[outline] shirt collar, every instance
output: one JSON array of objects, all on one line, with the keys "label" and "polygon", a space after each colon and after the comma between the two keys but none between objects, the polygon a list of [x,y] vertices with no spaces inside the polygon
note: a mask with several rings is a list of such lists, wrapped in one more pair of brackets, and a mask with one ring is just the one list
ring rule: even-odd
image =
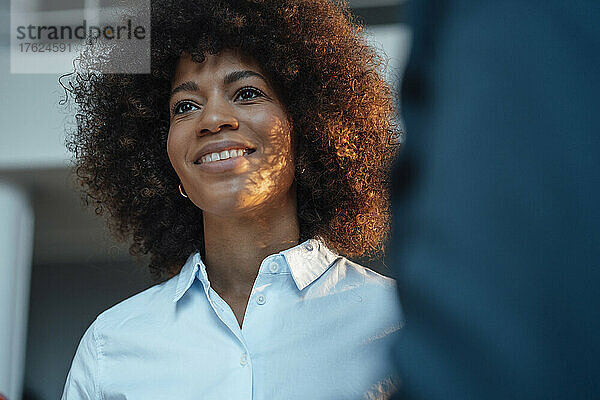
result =
[{"label": "shirt collar", "polygon": [[[259,274],[263,271],[268,260],[281,255],[285,259],[297,288],[301,291],[321,276],[340,256],[331,250],[319,239],[309,239],[304,242],[281,252],[268,256],[263,260],[259,269]],[[177,283],[175,292],[173,302],[177,302],[192,285],[195,278],[198,277],[206,289],[210,286],[206,271],[206,267],[202,260],[199,252],[194,252],[188,258],[177,277]]]},{"label": "shirt collar", "polygon": [[309,239],[303,243],[278,253],[283,255],[286,260],[297,288],[301,291],[321,276],[340,256],[329,249],[325,245],[321,240],[315,239]]},{"label": "shirt collar", "polygon": [[202,260],[199,252],[195,252],[190,255],[177,276],[177,283],[175,292],[173,302],[177,302],[185,293],[191,286],[196,276],[199,269],[201,269],[204,271],[203,276],[206,275],[206,269]]}]

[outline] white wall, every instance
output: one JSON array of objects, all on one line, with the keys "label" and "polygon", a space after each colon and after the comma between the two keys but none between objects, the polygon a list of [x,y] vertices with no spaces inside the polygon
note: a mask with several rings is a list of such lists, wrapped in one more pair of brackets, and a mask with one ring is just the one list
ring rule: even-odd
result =
[{"label": "white wall", "polygon": [[7,47],[0,45],[0,170],[23,168],[41,168],[64,167],[67,155],[64,144],[64,124],[65,114],[59,109],[58,102],[62,94],[57,75],[30,75],[10,74],[9,52]]}]

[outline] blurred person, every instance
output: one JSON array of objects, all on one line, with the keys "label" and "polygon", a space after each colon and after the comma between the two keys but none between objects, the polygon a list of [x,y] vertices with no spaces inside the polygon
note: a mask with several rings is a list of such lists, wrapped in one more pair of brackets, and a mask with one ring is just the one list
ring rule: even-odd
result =
[{"label": "blurred person", "polygon": [[414,34],[413,50],[403,84],[403,114],[406,125],[406,146],[395,169],[394,216],[393,232],[394,264],[406,321],[394,351],[402,382],[401,399],[600,399],[598,359],[600,355],[598,294],[600,290],[600,139],[599,131],[600,9],[598,1],[413,1],[409,15]]},{"label": "blurred person", "polygon": [[90,204],[108,215],[114,232],[133,239],[132,252],[151,255],[151,271],[165,281],[122,302],[100,314],[83,335],[66,381],[62,399],[172,398],[177,399],[318,399],[378,397],[393,385],[394,371],[387,357],[401,319],[395,282],[344,257],[370,254],[381,248],[388,231],[389,212],[386,177],[397,149],[391,91],[381,76],[383,64],[373,48],[366,45],[346,6],[325,0],[295,1],[152,1],[152,74],[141,75],[85,73],[85,66],[100,62],[91,49],[81,55],[81,65],[66,85],[77,105],[77,127],[68,140],[75,157],[76,173]]}]

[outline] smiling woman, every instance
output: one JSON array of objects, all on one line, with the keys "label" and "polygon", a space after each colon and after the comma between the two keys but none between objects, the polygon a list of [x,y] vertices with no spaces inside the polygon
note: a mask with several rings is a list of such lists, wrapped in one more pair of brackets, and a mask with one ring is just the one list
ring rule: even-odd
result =
[{"label": "smiling woman", "polygon": [[103,61],[90,50],[83,54],[69,88],[79,108],[77,128],[68,142],[75,155],[77,175],[89,202],[108,214],[114,232],[133,239],[132,254],[151,253],[150,267],[163,282],[124,301],[99,315],[83,336],[66,383],[63,399],[111,398],[244,399],[291,399],[384,398],[395,377],[386,352],[401,324],[395,282],[345,258],[380,251],[388,230],[387,176],[398,147],[390,87],[382,79],[383,60],[364,41],[346,6],[326,0],[232,1],[152,2],[152,74],[143,75],[85,73],[85,67]]},{"label": "smiling woman", "polygon": [[[256,219],[258,214],[273,213],[274,206],[296,216],[295,191],[291,189],[294,178],[294,164],[291,137],[291,126],[283,106],[257,63],[247,58],[243,59],[239,52],[225,50],[220,55],[208,55],[203,63],[195,63],[188,54],[179,60],[174,76],[170,102],[170,128],[166,145],[169,158],[189,198],[203,213],[205,226],[212,226],[210,218],[242,216],[246,219]],[[216,236],[205,232],[205,239]],[[293,225],[297,226],[297,218],[294,217]],[[293,239],[297,240],[298,231]]]}]

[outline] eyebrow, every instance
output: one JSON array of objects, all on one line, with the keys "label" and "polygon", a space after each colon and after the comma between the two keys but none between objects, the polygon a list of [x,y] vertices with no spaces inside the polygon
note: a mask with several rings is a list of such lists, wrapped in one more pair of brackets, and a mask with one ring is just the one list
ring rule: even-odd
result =
[{"label": "eyebrow", "polygon": [[[237,81],[243,79],[251,77],[256,77],[263,80],[264,82],[268,84],[264,76],[254,71],[248,70],[240,70],[231,72],[226,75],[223,80],[224,85],[228,85]],[[200,89],[197,83],[192,81],[187,81],[180,84],[171,91],[170,98],[171,98],[176,94],[183,91],[191,92],[196,91]]]}]

